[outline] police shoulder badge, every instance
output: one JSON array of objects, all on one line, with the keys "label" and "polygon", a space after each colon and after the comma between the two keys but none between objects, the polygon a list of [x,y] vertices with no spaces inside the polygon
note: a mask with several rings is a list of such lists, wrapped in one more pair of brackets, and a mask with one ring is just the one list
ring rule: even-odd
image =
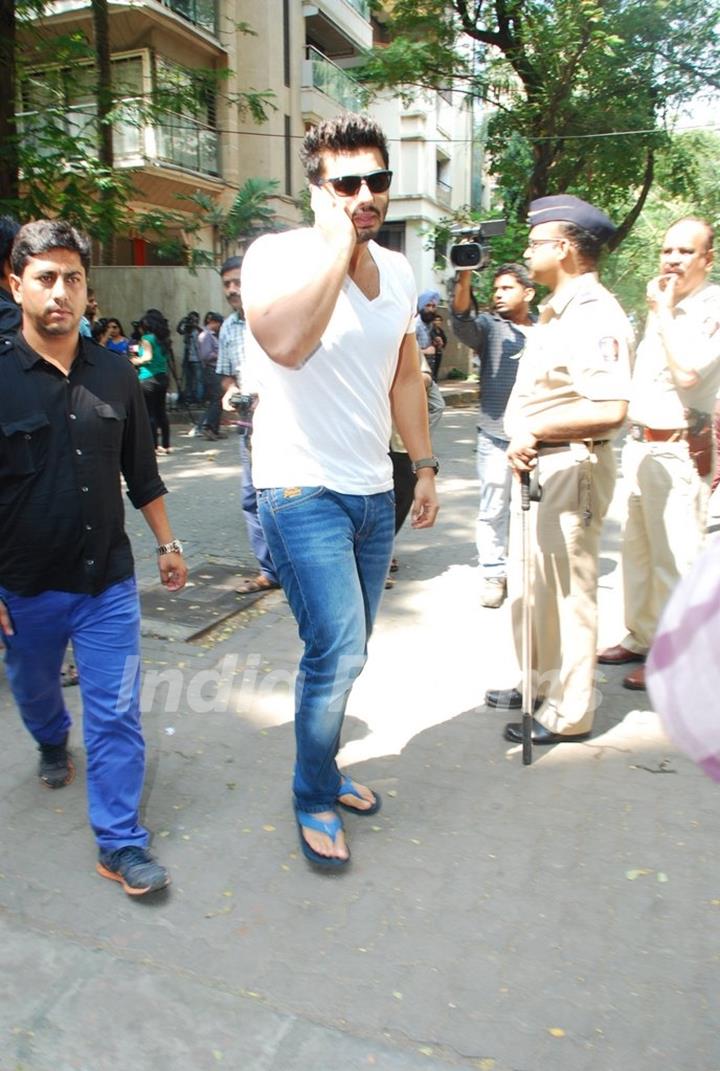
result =
[{"label": "police shoulder badge", "polygon": [[612,336],[604,336],[599,341],[599,350],[602,360],[608,363],[614,363],[618,361],[619,355],[619,345],[617,339]]}]

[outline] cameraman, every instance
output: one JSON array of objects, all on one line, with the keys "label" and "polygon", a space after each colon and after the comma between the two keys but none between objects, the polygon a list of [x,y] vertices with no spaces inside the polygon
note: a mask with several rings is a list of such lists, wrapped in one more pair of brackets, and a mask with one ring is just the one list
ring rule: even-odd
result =
[{"label": "cameraman", "polygon": [[204,328],[198,339],[198,352],[201,363],[203,382],[203,394],[207,407],[203,417],[196,431],[213,442],[228,436],[220,430],[221,408],[221,389],[220,378],[216,371],[219,348],[218,334],[224,319],[220,313],[209,311],[204,318]]},{"label": "cameraman", "polygon": [[471,287],[471,270],[457,272],[452,306],[453,326],[456,337],[477,352],[480,365],[480,404],[477,447],[477,467],[480,484],[480,502],[476,525],[476,542],[479,566],[482,574],[481,602],[484,607],[497,608],[504,602],[507,590],[507,553],[510,507],[511,471],[505,454],[509,444],[503,428],[504,413],[515,381],[519,359],[525,346],[526,337],[534,322],[529,309],[536,293],[526,269],[519,264],[507,263],[499,267],[493,277],[493,312],[479,312]]},{"label": "cameraman", "polygon": [[[245,337],[246,325],[241,301],[240,286],[242,258],[233,255],[225,261],[220,270],[222,283],[225,296],[233,311],[223,322],[218,335],[219,345],[216,371],[221,378],[222,400],[222,409],[231,413],[234,407],[233,402],[239,391],[243,394],[243,378],[245,359]],[[258,517],[256,490],[252,481],[251,466],[251,428],[241,425],[240,445],[242,468],[242,507],[251,547],[260,567],[260,572],[256,577],[246,580],[236,589],[238,594],[242,594],[279,588],[279,583]]]},{"label": "cameraman", "polygon": [[198,349],[199,327],[200,319],[198,311],[191,311],[180,320],[177,326],[177,331],[183,338],[183,363],[182,367],[183,399],[186,403],[199,402],[203,399],[202,369]]}]

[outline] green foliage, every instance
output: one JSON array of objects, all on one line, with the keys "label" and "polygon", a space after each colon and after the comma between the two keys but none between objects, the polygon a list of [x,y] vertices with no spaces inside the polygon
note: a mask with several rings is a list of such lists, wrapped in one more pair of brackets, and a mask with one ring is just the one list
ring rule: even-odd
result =
[{"label": "green foliage", "polygon": [[653,156],[669,144],[664,122],[669,107],[692,98],[698,91],[720,86],[720,47],[716,32],[720,0],[560,0],[549,5],[545,0],[399,0],[392,6],[391,45],[373,51],[361,75],[369,86],[408,96],[416,87],[445,88],[452,79],[453,87],[486,103],[490,109],[486,147],[507,214],[522,219],[529,199],[560,190],[572,191],[599,204],[618,220],[627,215],[627,230],[651,183]]},{"label": "green foliage", "polygon": [[[136,193],[129,170],[100,165],[98,158],[101,130],[110,126],[159,126],[172,115],[205,121],[217,97],[223,94],[239,115],[261,123],[275,107],[273,93],[250,88],[230,95],[224,90],[230,72],[223,69],[181,67],[158,58],[152,94],[143,95],[137,84],[121,84],[125,76],[114,71],[107,116],[102,125],[96,120],[94,103],[100,91],[94,47],[81,32],[50,35],[33,21],[44,11],[44,0],[17,0],[16,23],[23,24],[25,36],[22,54],[2,55],[3,63],[13,64],[21,90],[21,110],[28,112],[16,137],[6,137],[0,147],[0,166],[21,176],[20,194],[0,200],[0,212],[9,212],[24,220],[55,214],[64,216],[104,244],[118,233],[142,232],[140,225],[149,216],[136,217],[129,208]],[[152,213],[152,232],[165,242],[163,226],[197,233],[195,225],[179,212]],[[261,191],[254,190],[256,201],[247,205],[237,203],[229,213],[242,231],[244,212],[261,212]],[[196,262],[214,255],[193,247],[191,257]],[[232,25],[232,32],[253,33],[248,23]],[[176,237],[167,237],[168,255],[177,243]],[[223,232],[222,240],[234,237]]]},{"label": "green foliage", "polygon": [[[269,202],[276,194],[278,183],[274,180],[250,178],[240,188],[228,210],[224,210],[215,199],[200,190],[188,196],[178,196],[178,200],[186,203],[193,209],[189,214],[185,212],[158,211],[143,214],[135,223],[141,233],[156,235],[159,254],[174,262],[182,259],[190,269],[205,265],[219,264],[235,251],[239,243],[248,243],[261,234],[274,230],[277,225],[276,214]],[[215,237],[214,248],[210,251],[199,246],[200,233],[208,226],[212,228]]]}]

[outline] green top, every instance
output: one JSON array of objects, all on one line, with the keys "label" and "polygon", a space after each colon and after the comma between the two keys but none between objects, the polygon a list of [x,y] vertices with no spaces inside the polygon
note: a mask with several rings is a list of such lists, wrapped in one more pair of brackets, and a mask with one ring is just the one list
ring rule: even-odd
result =
[{"label": "green top", "polygon": [[154,334],[142,335],[141,343],[142,351],[141,355],[144,355],[145,347],[149,346],[152,352],[152,356],[149,361],[140,365],[138,373],[140,381],[145,380],[157,374],[163,374],[168,372],[167,358],[159,342]]}]

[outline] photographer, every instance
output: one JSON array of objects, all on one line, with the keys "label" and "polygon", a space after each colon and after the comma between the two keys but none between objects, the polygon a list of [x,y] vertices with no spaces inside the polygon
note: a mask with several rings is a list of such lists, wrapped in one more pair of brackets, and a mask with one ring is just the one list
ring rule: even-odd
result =
[{"label": "photographer", "polygon": [[216,371],[219,348],[218,336],[223,320],[222,314],[210,311],[204,317],[204,329],[200,334],[198,340],[198,353],[200,357],[203,381],[204,398],[208,405],[198,430],[206,438],[213,441],[226,437],[226,434],[220,431],[221,407],[221,395],[220,378]]},{"label": "photographer", "polygon": [[259,575],[243,582],[237,589],[238,594],[269,590],[279,587],[277,576],[258,516],[257,493],[252,479],[251,464],[251,410],[254,399],[243,394],[243,377],[245,361],[245,341],[246,325],[241,301],[240,286],[242,259],[236,255],[226,260],[220,271],[225,296],[233,311],[224,321],[219,332],[219,347],[216,371],[220,377],[223,409],[232,413],[238,401],[242,404],[238,407],[242,471],[242,507],[251,547],[260,567]]},{"label": "photographer", "polygon": [[198,348],[200,318],[198,311],[191,311],[178,322],[177,331],[183,338],[182,391],[183,400],[187,403],[199,402],[203,400],[203,389],[202,370]]},{"label": "photographer", "polygon": [[476,543],[482,579],[481,602],[484,607],[497,608],[504,602],[507,588],[507,554],[510,508],[511,473],[506,458],[508,443],[503,424],[506,406],[515,381],[519,359],[525,347],[526,337],[534,322],[530,309],[535,292],[526,269],[519,264],[507,263],[498,268],[493,277],[493,311],[479,313],[471,288],[471,270],[462,270],[457,273],[452,308],[455,337],[476,351],[480,364],[480,403],[477,448],[477,468],[480,485],[480,501],[476,524]]}]

